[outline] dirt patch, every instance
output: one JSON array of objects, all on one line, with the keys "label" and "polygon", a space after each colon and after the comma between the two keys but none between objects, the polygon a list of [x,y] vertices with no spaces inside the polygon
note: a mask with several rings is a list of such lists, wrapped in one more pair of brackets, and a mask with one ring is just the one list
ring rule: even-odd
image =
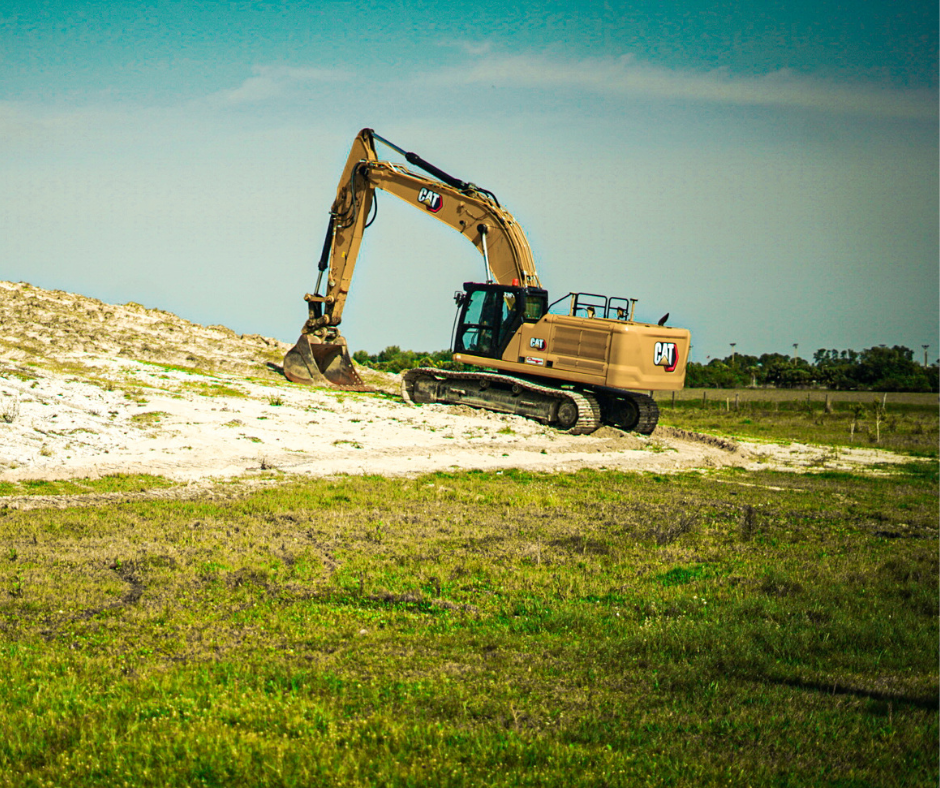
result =
[{"label": "dirt patch", "polygon": [[[408,474],[441,470],[519,468],[550,471],[595,467],[662,472],[717,467],[848,468],[896,459],[887,452],[753,444],[662,427],[649,437],[605,427],[588,436],[569,435],[525,419],[461,407],[405,405],[398,395],[399,377],[362,369],[363,376],[378,392],[369,395],[289,384],[277,370],[288,345],[256,335],[239,335],[221,326],[202,327],[160,310],[148,310],[136,304],[114,306],[81,296],[0,281],[0,480],[91,478],[110,473],[150,473],[189,483],[228,478],[251,479],[263,472],[325,476],[340,474]],[[15,507],[36,505],[17,498]],[[158,495],[183,494],[164,490]]]},{"label": "dirt patch", "polygon": [[729,452],[736,452],[740,450],[740,444],[736,441],[720,437],[686,430],[674,427],[659,427],[656,432],[657,436],[667,439],[681,440],[695,442],[719,448]]}]

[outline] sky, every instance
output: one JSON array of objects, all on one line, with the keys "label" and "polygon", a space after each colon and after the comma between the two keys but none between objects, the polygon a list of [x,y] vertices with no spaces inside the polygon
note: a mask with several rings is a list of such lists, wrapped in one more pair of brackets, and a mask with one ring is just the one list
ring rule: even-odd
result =
[{"label": "sky", "polygon": [[[934,0],[739,2],[403,2],[170,2],[5,2],[0,7],[0,278],[172,311],[187,319],[294,342],[307,315],[303,294],[312,291],[330,205],[354,135],[365,126],[456,176],[493,191],[525,229],[550,298],[577,291],[638,298],[637,318],[689,328],[695,362],[736,354],[794,353],[902,344],[936,359],[940,348],[938,214],[938,5]],[[456,233],[381,192],[377,220],[365,236],[341,328],[352,349],[375,353],[387,346],[436,351],[450,346],[455,290],[483,277],[482,257]]]}]

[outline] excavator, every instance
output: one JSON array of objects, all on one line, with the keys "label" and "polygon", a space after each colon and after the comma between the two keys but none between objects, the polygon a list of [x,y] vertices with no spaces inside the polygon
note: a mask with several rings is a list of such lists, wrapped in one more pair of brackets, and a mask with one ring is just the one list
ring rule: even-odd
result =
[{"label": "excavator", "polygon": [[[363,235],[374,219],[375,190],[386,191],[462,234],[483,256],[486,282],[468,282],[454,295],[458,310],[453,339],[453,360],[473,371],[422,368],[409,370],[402,375],[402,395],[405,402],[457,404],[524,416],[574,434],[588,434],[605,425],[649,435],[655,428],[660,414],[651,392],[682,389],[690,344],[690,331],[667,326],[668,313],[656,324],[634,320],[636,299],[588,293],[569,293],[551,304],[538,276],[529,243],[520,225],[490,191],[452,176],[415,154],[401,148],[366,128],[355,137],[332,204],[314,293],[305,295],[309,313],[298,342],[284,357],[283,372],[291,382],[368,391],[356,370],[339,329]],[[390,148],[421,173],[399,163],[378,159],[376,142]]]}]

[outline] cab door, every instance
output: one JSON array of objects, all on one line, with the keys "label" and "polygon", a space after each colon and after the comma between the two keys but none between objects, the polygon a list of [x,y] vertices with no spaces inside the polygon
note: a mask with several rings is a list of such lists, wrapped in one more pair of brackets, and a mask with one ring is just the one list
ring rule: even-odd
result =
[{"label": "cab door", "polygon": [[518,288],[509,288],[497,285],[465,285],[466,292],[462,301],[461,310],[454,343],[454,352],[499,359],[521,320],[518,307],[520,301]]}]

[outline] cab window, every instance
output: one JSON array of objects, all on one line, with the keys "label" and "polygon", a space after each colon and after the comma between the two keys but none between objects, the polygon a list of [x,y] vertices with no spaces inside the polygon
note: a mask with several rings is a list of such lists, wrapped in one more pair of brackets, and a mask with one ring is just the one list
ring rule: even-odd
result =
[{"label": "cab window", "polygon": [[457,342],[457,349],[473,354],[494,357],[498,356],[513,325],[512,316],[516,308],[517,300],[516,293],[495,289],[473,291],[469,294]]},{"label": "cab window", "polygon": [[542,318],[546,310],[546,299],[533,295],[529,295],[525,300],[525,307],[524,320],[527,322],[536,322]]}]

